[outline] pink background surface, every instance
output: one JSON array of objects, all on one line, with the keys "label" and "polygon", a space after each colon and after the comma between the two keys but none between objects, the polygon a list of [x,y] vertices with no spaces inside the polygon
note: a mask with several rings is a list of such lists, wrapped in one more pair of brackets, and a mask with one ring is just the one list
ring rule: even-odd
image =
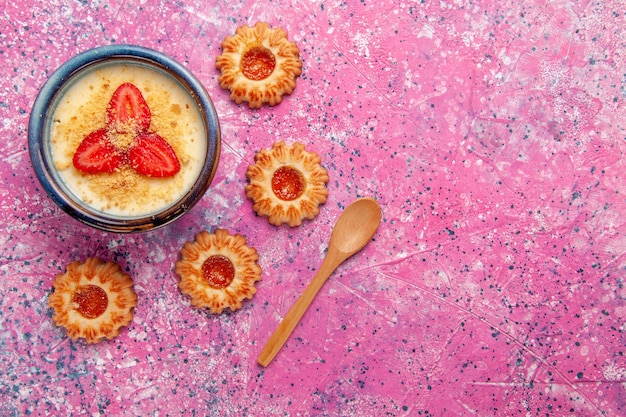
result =
[{"label": "pink background surface", "polygon": [[[557,1],[341,1],[240,0],[208,2],[47,1],[5,2],[0,19],[0,175],[0,278],[0,415],[31,415],[412,416],[626,416],[626,288],[626,183],[623,179],[626,161],[626,19],[621,2]],[[189,214],[166,228],[144,234],[117,235],[86,228],[55,207],[34,177],[27,148],[27,125],[32,103],[48,75],[71,57],[90,48],[115,43],[131,43],[163,51],[189,68],[203,83],[213,98],[222,125],[223,153],[213,186]],[[134,277],[139,300],[133,323],[114,340],[93,346],[71,341],[53,324],[47,302],[52,280],[70,262],[90,256],[116,261]],[[295,92],[277,107],[253,111],[233,103],[218,85],[214,63],[222,40],[238,26],[258,21],[285,28],[300,48],[304,67]],[[178,291],[172,270],[181,246],[201,230],[217,227],[243,234],[259,252],[263,274],[256,297],[237,312],[214,316],[194,309]],[[244,193],[245,171],[257,151],[279,140],[302,142],[322,155],[330,176],[328,201],[317,218],[297,228],[275,227],[255,215]],[[255,364],[259,350],[321,263],[332,225],[343,207],[359,196],[373,196],[381,203],[384,219],[374,241],[340,268],[324,287],[283,350],[266,370]]]}]

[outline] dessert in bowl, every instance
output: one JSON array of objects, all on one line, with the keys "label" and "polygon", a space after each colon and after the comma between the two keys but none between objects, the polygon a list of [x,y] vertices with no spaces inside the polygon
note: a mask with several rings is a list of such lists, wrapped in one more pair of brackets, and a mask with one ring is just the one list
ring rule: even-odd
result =
[{"label": "dessert in bowl", "polygon": [[167,56],[146,48],[128,45],[116,45],[97,48],[81,54],[66,62],[49,78],[35,101],[29,124],[29,148],[34,169],[45,191],[62,209],[81,222],[100,229],[121,233],[148,230],[166,225],[185,213],[201,199],[212,181],[218,164],[220,148],[220,130],[217,115],[211,100],[200,82],[185,68]]}]

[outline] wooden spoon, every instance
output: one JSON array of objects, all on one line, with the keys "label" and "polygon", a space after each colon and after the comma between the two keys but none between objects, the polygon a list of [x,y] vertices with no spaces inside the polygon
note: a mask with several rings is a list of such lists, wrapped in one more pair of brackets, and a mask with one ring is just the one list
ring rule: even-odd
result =
[{"label": "wooden spoon", "polygon": [[337,220],[331,235],[328,251],[322,264],[315,276],[272,334],[259,356],[258,363],[266,368],[283,346],[326,280],[341,263],[364,247],[373,237],[380,223],[382,215],[381,210],[377,202],[371,198],[362,198],[355,201],[347,207]]}]

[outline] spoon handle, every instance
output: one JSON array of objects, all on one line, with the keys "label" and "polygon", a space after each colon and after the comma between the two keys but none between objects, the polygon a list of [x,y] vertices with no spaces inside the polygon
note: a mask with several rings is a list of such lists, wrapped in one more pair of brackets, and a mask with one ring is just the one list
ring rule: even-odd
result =
[{"label": "spoon handle", "polygon": [[266,368],[283,346],[299,322],[321,288],[330,275],[347,257],[343,253],[330,250],[330,247],[327,255],[318,271],[312,280],[285,316],[274,332],[266,343],[258,358],[258,363]]}]

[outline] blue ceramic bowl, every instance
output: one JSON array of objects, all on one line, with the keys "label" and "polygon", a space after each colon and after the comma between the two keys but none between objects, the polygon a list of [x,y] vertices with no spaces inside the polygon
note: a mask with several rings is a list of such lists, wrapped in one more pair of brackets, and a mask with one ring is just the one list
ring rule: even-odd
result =
[{"label": "blue ceramic bowl", "polygon": [[[112,45],[93,49],[76,56],[65,63],[51,75],[42,88],[35,101],[30,118],[28,136],[31,159],[37,177],[49,197],[62,209],[74,218],[85,224],[103,230],[121,233],[144,231],[164,226],[183,215],[199,201],[208,189],[218,166],[221,142],[219,121],[213,104],[202,84],[184,67],[170,58],[156,51],[142,47],[129,45]],[[53,162],[50,135],[55,111],[64,95],[73,84],[79,82],[84,75],[103,67],[118,64],[122,66],[134,65],[149,69],[172,79],[186,90],[200,113],[206,134],[206,153],[203,165],[197,178],[191,187],[177,200],[158,211],[136,216],[114,215],[89,206],[73,193],[61,177]]]}]

